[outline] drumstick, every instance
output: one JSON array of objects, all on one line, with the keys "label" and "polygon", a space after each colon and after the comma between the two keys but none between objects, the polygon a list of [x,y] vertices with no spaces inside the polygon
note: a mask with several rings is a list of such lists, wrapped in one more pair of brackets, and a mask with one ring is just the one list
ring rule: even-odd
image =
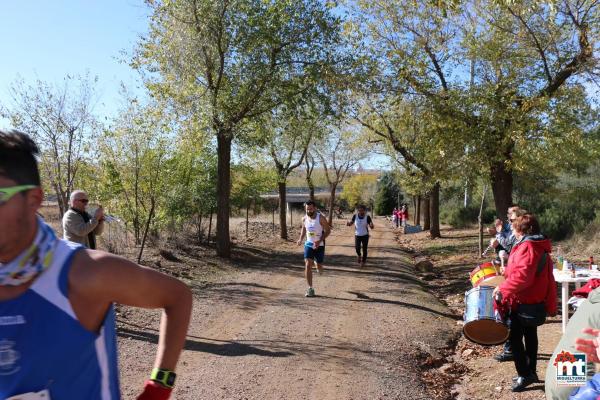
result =
[{"label": "drumstick", "polygon": [[489,250],[493,248],[494,247],[490,244],[485,250],[482,254],[481,256],[484,257],[487,253]]}]

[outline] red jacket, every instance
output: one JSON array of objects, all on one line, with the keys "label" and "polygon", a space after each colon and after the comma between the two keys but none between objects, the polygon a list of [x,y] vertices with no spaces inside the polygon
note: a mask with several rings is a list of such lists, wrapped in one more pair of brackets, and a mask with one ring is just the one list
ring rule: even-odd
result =
[{"label": "red jacket", "polygon": [[[511,251],[505,273],[506,281],[499,285],[502,296],[514,310],[519,303],[526,304],[533,304],[545,302],[546,310],[549,315],[556,315],[557,309],[557,292],[552,263],[550,255],[551,251],[551,242],[540,235],[527,237],[516,244]],[[544,268],[536,277],[537,266],[544,252],[548,253]]]}]

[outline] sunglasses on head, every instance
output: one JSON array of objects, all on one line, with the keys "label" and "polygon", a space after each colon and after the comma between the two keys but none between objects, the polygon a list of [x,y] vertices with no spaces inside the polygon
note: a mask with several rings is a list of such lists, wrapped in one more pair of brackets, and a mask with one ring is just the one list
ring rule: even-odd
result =
[{"label": "sunglasses on head", "polygon": [[37,185],[20,185],[18,186],[0,188],[0,206],[4,204],[10,200],[15,194],[29,190],[37,187]]}]

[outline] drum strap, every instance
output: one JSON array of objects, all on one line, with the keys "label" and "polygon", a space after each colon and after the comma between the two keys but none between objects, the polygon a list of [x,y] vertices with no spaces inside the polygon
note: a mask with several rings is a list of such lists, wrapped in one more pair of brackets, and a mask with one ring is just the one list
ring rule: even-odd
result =
[{"label": "drum strap", "polygon": [[546,262],[547,256],[547,252],[544,252],[541,257],[539,262],[538,263],[536,272],[536,276],[540,275],[544,268]]}]

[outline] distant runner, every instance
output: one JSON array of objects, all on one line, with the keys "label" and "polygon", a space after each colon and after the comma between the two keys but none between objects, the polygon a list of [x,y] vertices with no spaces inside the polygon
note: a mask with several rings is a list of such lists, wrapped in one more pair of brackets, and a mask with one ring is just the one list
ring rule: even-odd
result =
[{"label": "distant runner", "polygon": [[[370,216],[366,214],[366,207],[363,205],[359,205],[357,209],[357,213],[353,215],[351,221],[347,222],[347,226],[355,225],[355,248],[357,255],[357,261],[360,265],[360,267],[364,267],[367,257],[367,252],[369,237],[369,227],[374,230],[374,225]],[[362,256],[361,253],[361,246],[362,248]]]},{"label": "distant runner", "polygon": [[315,292],[312,283],[312,271],[313,263],[315,264],[320,275],[323,269],[323,264],[325,249],[325,240],[330,233],[331,229],[326,219],[323,215],[316,211],[315,204],[312,200],[305,203],[306,214],[302,220],[302,228],[300,237],[296,244],[301,245],[305,237],[304,249],[305,271],[305,275],[308,287],[305,297],[315,297]]}]

